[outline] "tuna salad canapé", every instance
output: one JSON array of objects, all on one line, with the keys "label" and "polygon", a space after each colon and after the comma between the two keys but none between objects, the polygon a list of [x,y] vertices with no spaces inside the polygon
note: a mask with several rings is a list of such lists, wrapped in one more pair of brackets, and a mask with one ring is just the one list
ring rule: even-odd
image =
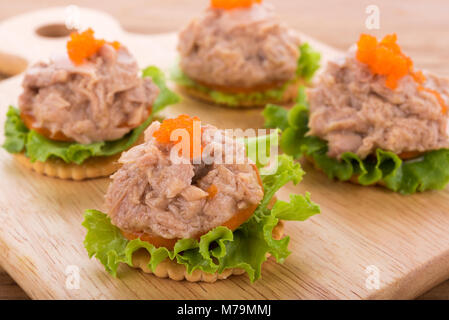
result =
[{"label": "tuna salad canap\u00e9", "polygon": [[412,60],[402,52],[395,34],[385,36],[382,40],[378,40],[373,36],[362,34],[357,44],[338,60],[328,62],[327,66],[310,89],[301,88],[295,106],[288,111],[276,105],[268,105],[264,112],[267,127],[277,127],[282,129],[281,147],[284,152],[297,158],[304,156],[331,179],[349,181],[366,186],[371,185],[378,185],[403,194],[444,189],[449,182],[449,129],[448,125],[449,79],[414,69]]},{"label": "tuna salad canap\u00e9", "polygon": [[206,86],[224,90],[229,89],[251,89],[255,91],[266,88],[275,87],[295,78],[299,55],[299,40],[279,19],[271,6],[259,3],[254,4],[248,7],[240,7],[228,9],[212,2],[212,7],[206,10],[202,16],[192,21],[179,35],[180,68],[191,79]]},{"label": "tuna salad canap\u00e9", "polygon": [[301,83],[309,83],[319,66],[320,54],[307,43],[301,43],[297,33],[285,26],[275,12],[272,6],[262,3],[262,0],[237,0],[233,1],[211,0],[211,5],[201,16],[193,20],[180,32],[178,45],[179,61],[172,71],[172,79],[184,93],[203,101],[230,107],[261,107],[271,103],[287,104],[293,102],[298,94],[298,89]]},{"label": "tuna salad canap\u00e9", "polygon": [[449,79],[413,70],[411,60],[402,53],[396,43],[396,35],[387,36],[378,45],[375,38],[367,35],[362,35],[356,47],[353,47],[343,59],[329,63],[323,74],[319,78],[315,87],[307,92],[310,106],[309,134],[320,137],[328,142],[328,153],[330,157],[339,158],[344,152],[353,152],[363,159],[375,153],[376,149],[380,149],[393,152],[403,158],[413,157],[424,152],[449,147],[449,140],[447,106],[449,99]]},{"label": "tuna salad canap\u00e9", "polygon": [[93,32],[89,30],[81,34],[72,35],[72,40],[67,44],[68,49],[67,53],[52,57],[49,61],[37,63],[28,70],[23,81],[24,90],[19,99],[19,106],[22,119],[28,127],[53,140],[72,141],[84,144],[101,141],[117,140],[144,122],[151,113],[151,108],[159,92],[158,87],[152,82],[151,78],[142,78],[138,76],[138,66],[135,59],[124,46],[116,42],[110,43],[93,38]]},{"label": "tuna salad canap\u00e9", "polygon": [[[187,162],[175,163],[170,155],[174,145],[169,139],[172,131],[178,129],[188,129],[190,133],[194,121],[199,119],[181,116],[175,119],[168,119],[161,123],[154,121],[145,133],[145,143],[135,147],[123,154],[119,161],[124,165],[114,174],[106,196],[106,204],[111,221],[115,225],[128,237],[142,237],[155,245],[159,243],[167,245],[165,239],[197,238],[218,226],[226,226],[232,230],[236,228],[251,216],[263,197],[264,193],[257,168],[247,158],[244,163],[232,164],[199,161],[193,161],[193,155]],[[212,126],[206,125],[201,127],[199,137],[202,151],[208,149],[218,152],[225,149],[227,143],[232,143],[245,154],[243,143],[228,139],[216,139],[217,135],[224,135],[224,132]]]},{"label": "tuna salad canap\u00e9", "polygon": [[18,108],[10,105],[6,116],[3,148],[13,155],[19,163],[38,173],[57,178],[79,180],[108,176],[117,170],[119,166],[117,160],[122,152],[128,149],[143,139],[144,130],[151,122],[154,115],[168,105],[179,102],[179,97],[166,86],[164,73],[155,66],[149,66],[140,71],[136,61],[127,48],[118,42],[109,42],[94,37],[93,29],[88,29],[82,32],[73,32],[66,44],[66,51],[53,56],[46,61],[39,62],[31,66],[26,72],[22,83],[23,91],[18,100]]},{"label": "tuna salad canap\u00e9", "polygon": [[210,125],[202,125],[198,118],[182,115],[172,119],[165,119],[162,123],[155,121],[145,130],[145,142],[122,154],[119,162],[123,165],[113,176],[106,194],[105,213],[94,209],[85,210],[83,225],[87,230],[84,244],[90,258],[95,256],[113,276],[117,275],[117,267],[123,263],[159,277],[180,281],[185,279],[192,282],[224,280],[232,275],[247,273],[251,282],[261,278],[262,265],[270,254],[281,264],[290,253],[288,236],[284,238],[284,224],[282,220],[301,221],[321,211],[310,199],[310,195],[290,194],[290,201],[276,200],[275,195],[280,188],[290,182],[295,185],[299,183],[304,173],[300,165],[287,155],[269,154],[275,158],[276,169],[258,172],[263,167],[260,157],[254,157],[252,149],[260,150],[272,143],[270,135],[255,136],[251,133],[239,130],[219,129]]}]

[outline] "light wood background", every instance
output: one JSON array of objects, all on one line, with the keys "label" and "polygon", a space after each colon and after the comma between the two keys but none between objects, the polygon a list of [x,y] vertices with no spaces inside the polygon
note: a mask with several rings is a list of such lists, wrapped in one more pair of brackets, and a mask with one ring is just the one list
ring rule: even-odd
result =
[{"label": "light wood background", "polygon": [[[381,35],[392,32],[397,32],[401,43],[406,53],[413,57],[415,64],[418,68],[425,68],[449,76],[449,21],[446,16],[449,11],[449,2],[443,0],[427,1],[411,0],[407,1],[391,0],[378,1],[372,0],[367,1],[353,0],[340,1],[334,0],[305,1],[285,0],[272,0],[281,15],[289,25],[321,41],[340,49],[345,49],[355,40],[360,32],[366,32],[364,21],[366,17],[365,9],[368,4],[375,4],[379,6],[381,15],[381,29],[375,33]],[[73,4],[100,9],[109,13],[116,17],[127,31],[143,33],[154,33],[174,31],[183,25],[207,4],[207,0],[172,0],[156,1],[152,0],[114,1],[99,0],[95,1],[18,0],[12,1],[0,0],[0,20],[5,19],[17,14],[47,7]],[[25,294],[0,267],[0,299],[28,298]],[[432,298],[449,299],[449,282],[445,282],[420,298],[427,299]]]}]

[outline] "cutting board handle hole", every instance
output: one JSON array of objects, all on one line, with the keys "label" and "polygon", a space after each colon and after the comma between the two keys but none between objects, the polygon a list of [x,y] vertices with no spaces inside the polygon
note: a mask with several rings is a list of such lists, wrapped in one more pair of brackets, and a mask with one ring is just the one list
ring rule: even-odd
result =
[{"label": "cutting board handle hole", "polygon": [[42,37],[49,38],[60,38],[69,36],[72,31],[76,31],[74,29],[70,29],[65,26],[65,24],[61,23],[54,23],[56,24],[52,24],[44,25],[39,27],[35,30],[36,34]]}]

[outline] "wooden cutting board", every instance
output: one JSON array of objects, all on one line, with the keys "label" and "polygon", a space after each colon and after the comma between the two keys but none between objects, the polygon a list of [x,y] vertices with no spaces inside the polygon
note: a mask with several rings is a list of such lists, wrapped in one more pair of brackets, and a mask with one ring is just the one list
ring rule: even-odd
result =
[{"label": "wooden cutting board", "polygon": [[[119,279],[112,278],[96,260],[89,260],[82,244],[85,234],[82,226],[83,212],[86,208],[102,209],[108,178],[81,182],[65,181],[44,177],[22,168],[6,151],[0,150],[0,263],[29,296],[36,299],[54,298],[63,299],[327,299],[365,299],[414,298],[449,277],[449,190],[406,196],[402,196],[377,187],[361,187],[350,184],[330,181],[322,174],[303,164],[307,174],[299,187],[289,186],[279,191],[278,198],[287,200],[289,193],[311,192],[313,200],[321,205],[322,213],[302,223],[287,222],[286,232],[291,235],[291,255],[282,266],[270,260],[264,264],[262,279],[251,285],[245,275],[212,284],[180,282],[157,278],[125,266],[120,267]],[[0,73],[17,74],[24,70],[26,65],[65,48],[66,37],[44,37],[35,33],[54,36],[65,32],[58,24],[64,21],[65,8],[55,8],[19,16],[0,24]],[[137,58],[141,67],[154,64],[168,71],[176,59],[176,34],[169,34],[145,36],[125,33],[114,19],[101,12],[81,9],[81,25],[93,27],[100,37],[118,40],[129,47]],[[173,116],[183,113],[199,116],[202,120],[224,128],[256,128],[264,125],[260,109],[232,110],[200,103],[184,96],[183,102],[166,110],[164,116]],[[16,103],[21,90],[21,74],[0,82],[0,123],[4,122],[7,105]],[[305,40],[321,52],[326,60],[342,53],[303,35]],[[74,267],[79,270],[80,289],[69,289],[67,275]],[[371,280],[377,273],[379,288]],[[3,127],[0,134],[3,143]]]}]

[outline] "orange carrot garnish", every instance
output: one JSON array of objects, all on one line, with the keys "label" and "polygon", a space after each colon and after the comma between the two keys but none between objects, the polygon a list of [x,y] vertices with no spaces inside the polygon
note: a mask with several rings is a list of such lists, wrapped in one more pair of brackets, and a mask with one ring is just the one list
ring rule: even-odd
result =
[{"label": "orange carrot garnish", "polygon": [[228,10],[238,8],[248,8],[252,6],[253,4],[262,2],[262,0],[211,0],[211,7],[215,9],[221,9]]},{"label": "orange carrot garnish", "polygon": [[71,60],[74,64],[79,65],[83,63],[87,59],[97,53],[103,45],[107,43],[114,47],[117,51],[120,47],[120,43],[116,41],[109,43],[102,39],[96,39],[94,36],[94,31],[90,28],[85,31],[81,33],[75,32],[71,33],[70,39],[67,43],[67,49],[68,55]]},{"label": "orange carrot garnish", "polygon": [[[178,129],[182,129],[186,130],[189,136],[190,140],[190,159],[202,155],[194,154],[194,144],[201,145],[201,132],[194,134],[194,121],[200,121],[199,117],[190,117],[187,115],[181,115],[176,118],[171,119],[167,119],[162,122],[158,130],[153,133],[153,137],[161,144],[176,144],[182,141],[181,137],[174,141],[170,138],[173,131]],[[202,147],[201,150],[202,153]]]},{"label": "orange carrot garnish", "polygon": [[208,194],[208,199],[212,199],[217,195],[218,191],[218,189],[216,185],[212,184],[211,184],[207,190]]},{"label": "orange carrot garnish", "polygon": [[401,49],[396,42],[397,38],[396,34],[388,35],[383,38],[379,43],[373,35],[362,34],[357,44],[358,49],[356,56],[359,61],[368,65],[372,73],[375,74],[386,76],[386,86],[393,90],[398,86],[398,80],[407,75],[413,70],[413,63],[411,59],[402,53]]},{"label": "orange carrot garnish", "polygon": [[388,35],[383,38],[379,43],[373,35],[362,34],[357,44],[358,49],[355,57],[361,62],[367,64],[373,74],[386,76],[386,86],[393,90],[397,88],[399,80],[406,75],[410,75],[418,85],[418,90],[425,91],[434,95],[439,102],[443,115],[447,112],[448,107],[438,91],[422,86],[426,82],[426,78],[422,72],[413,70],[413,62],[409,57],[402,53],[401,49],[397,43],[397,38],[396,34]]}]

